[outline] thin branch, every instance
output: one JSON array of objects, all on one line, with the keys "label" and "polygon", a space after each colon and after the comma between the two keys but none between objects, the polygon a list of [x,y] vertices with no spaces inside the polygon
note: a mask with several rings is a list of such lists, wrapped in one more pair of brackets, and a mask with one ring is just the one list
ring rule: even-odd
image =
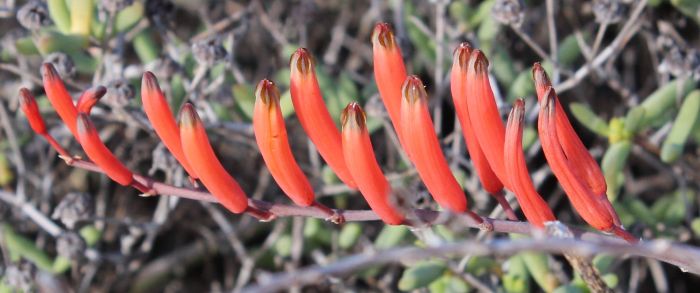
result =
[{"label": "thin branch", "polygon": [[592,68],[596,68],[606,62],[613,56],[617,55],[618,51],[622,49],[636,32],[640,29],[641,25],[637,20],[638,20],[647,4],[647,0],[641,0],[632,13],[630,17],[614,40],[594,58],[590,65],[585,65],[576,71],[573,76],[568,79],[557,86],[557,92],[561,93],[574,87],[589,74]]},{"label": "thin branch", "polygon": [[700,275],[700,250],[682,244],[673,244],[666,240],[656,240],[635,245],[626,244],[618,242],[598,242],[570,239],[552,238],[511,240],[503,238],[487,242],[469,240],[447,244],[440,246],[423,248],[415,247],[405,247],[354,255],[340,260],[331,265],[325,266],[314,266],[291,273],[274,275],[259,285],[247,288],[244,292],[274,292],[283,290],[291,286],[317,283],[328,276],[341,276],[362,269],[385,264],[416,261],[435,257],[458,256],[467,254],[480,255],[508,255],[524,251],[536,251],[560,254],[564,253],[588,257],[601,253],[620,256],[624,255],[651,258],[674,264],[689,272]]}]

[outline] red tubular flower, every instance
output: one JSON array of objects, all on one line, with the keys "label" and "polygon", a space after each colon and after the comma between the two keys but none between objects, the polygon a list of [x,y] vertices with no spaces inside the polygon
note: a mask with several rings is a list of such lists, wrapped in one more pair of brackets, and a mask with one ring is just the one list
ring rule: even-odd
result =
[{"label": "red tubular flower", "polygon": [[511,187],[526,217],[530,223],[540,228],[544,228],[544,223],[557,220],[547,204],[537,192],[530,178],[523,152],[522,143],[523,119],[525,110],[523,99],[517,99],[509,115],[507,124],[504,151],[504,160],[510,163],[511,167],[506,169],[506,173],[510,181]]},{"label": "red tubular flower", "polygon": [[[598,165],[578,136],[572,126],[557,96],[556,100],[556,123],[557,133],[561,139],[560,142],[566,156],[574,166],[579,166],[575,171],[580,177],[584,178],[594,193],[606,196],[607,187],[604,176]],[[537,96],[540,103],[546,98],[545,94],[552,85],[544,69],[539,63],[534,63],[532,71],[534,81],[535,80]]]},{"label": "red tubular flower", "polygon": [[47,129],[36,102],[34,97],[29,90],[25,88],[21,88],[19,92],[20,94],[20,107],[23,112],[27,118],[31,128],[38,134],[43,135],[48,134]]},{"label": "red tubular flower", "polygon": [[[621,225],[620,219],[612,206],[608,200],[606,195],[607,187],[604,176],[599,166],[580,139],[573,128],[554,90],[552,89],[556,105],[556,115],[555,119],[557,135],[559,136],[561,146],[567,158],[573,166],[578,166],[572,171],[580,178],[584,178],[585,182],[592,192],[598,196],[600,201],[604,203],[613,217],[615,225]],[[546,98],[547,91],[551,88],[551,83],[544,69],[539,63],[534,63],[532,72],[535,82],[538,99],[542,104],[542,100]]]},{"label": "red tubular flower", "polygon": [[211,146],[202,122],[194,108],[194,105],[188,102],[184,104],[180,112],[180,135],[182,147],[188,162],[198,176],[203,185],[216,197],[221,204],[233,213],[240,213],[253,209],[248,204],[248,197],[233,177],[230,176],[216,156]]},{"label": "red tubular flower", "polygon": [[380,96],[389,114],[391,120],[398,135],[400,141],[403,147],[403,139],[400,129],[402,86],[407,76],[405,66],[403,60],[401,51],[388,23],[378,23],[375,27],[372,35],[373,53],[373,65],[375,78]]},{"label": "red tubular flower", "polygon": [[505,173],[505,165],[503,157],[504,151],[505,133],[505,129],[498,110],[488,76],[488,61],[482,52],[477,49],[472,52],[468,64],[466,82],[466,87],[469,92],[467,96],[467,108],[474,133],[478,139],[477,140],[491,168],[502,183],[509,187],[509,183],[508,178]]},{"label": "red tubular flower", "polygon": [[468,210],[466,196],[453,175],[444,157],[428,110],[427,93],[421,80],[416,76],[408,76],[402,87],[403,97],[401,101],[401,129],[405,137],[404,145],[422,180],[433,197],[439,205],[454,212],[466,212],[481,224],[482,219]]},{"label": "red tubular flower", "polygon": [[50,102],[60,117],[75,137],[78,138],[78,135],[76,125],[76,121],[78,113],[71,97],[59,75],[51,63],[44,63],[42,73],[43,85],[47,96]]},{"label": "red tubular flower", "polygon": [[82,94],[78,100],[76,107],[79,113],[84,113],[89,114],[92,108],[106,93],[107,89],[102,86],[98,86],[87,90]]},{"label": "red tubular flower", "polygon": [[572,204],[582,218],[590,225],[595,228],[602,231],[611,232],[623,238],[629,242],[635,242],[638,240],[626,231],[619,225],[613,221],[617,216],[615,212],[609,208],[610,204],[606,198],[593,193],[583,180],[573,170],[572,160],[566,157],[559,140],[556,123],[556,95],[550,86],[544,96],[542,105],[540,109],[538,125],[538,129],[543,151],[552,171],[560,183]]},{"label": "red tubular flower", "polygon": [[152,190],[133,179],[133,173],[116,158],[113,154],[104,144],[101,140],[97,131],[86,113],[80,113],[77,117],[76,129],[78,134],[78,140],[89,159],[102,169],[107,176],[111,179],[123,186],[132,186],[136,188],[144,194],[153,194]]},{"label": "red tubular flower", "polygon": [[344,156],[352,176],[355,180],[361,193],[366,200],[373,211],[375,211],[384,222],[390,225],[399,225],[404,223],[404,217],[392,203],[391,197],[392,193],[392,189],[389,183],[384,176],[375,158],[369,135],[366,126],[366,117],[359,104],[354,102],[347,105],[342,114],[342,140]]},{"label": "red tubular flower", "polygon": [[346,165],[343,155],[340,133],[328,112],[327,108],[322,96],[316,76],[314,61],[307,49],[300,48],[291,56],[290,63],[291,72],[290,79],[290,91],[294,107],[298,118],[307,134],[318,150],[321,155],[331,168],[346,185],[356,189],[356,185]]},{"label": "red tubular flower", "polygon": [[470,119],[467,102],[468,96],[468,90],[466,86],[466,73],[468,62],[472,49],[467,43],[462,43],[454,52],[453,64],[451,72],[451,86],[452,96],[456,111],[467,147],[469,153],[483,187],[488,193],[495,194],[501,192],[504,184],[500,181],[491,168],[478,142],[478,138],[474,132]]},{"label": "red tubular flower", "polygon": [[181,143],[180,132],[167,100],[160,88],[157,79],[153,73],[147,71],[143,74],[141,92],[143,108],[157,135],[172,154],[188,173],[192,180],[196,180],[197,176],[193,169],[189,164],[184,153]]},{"label": "red tubular flower", "polygon": [[494,197],[501,205],[509,219],[517,221],[517,217],[508,203],[503,192],[503,184],[492,170],[479,144],[478,139],[473,129],[468,109],[467,100],[469,95],[466,84],[468,63],[472,48],[468,43],[461,43],[454,53],[451,74],[451,88],[452,96],[458,118],[471,160],[482,185],[486,191]]},{"label": "red tubular flower", "polygon": [[20,107],[26,116],[31,127],[35,133],[45,138],[54,149],[58,152],[60,157],[64,159],[69,164],[72,160],[72,159],[65,149],[49,134],[43,118],[39,110],[38,106],[34,97],[29,90],[25,88],[21,88],[19,92],[20,94]]},{"label": "red tubular flower", "polygon": [[280,187],[298,206],[309,206],[315,201],[315,195],[311,185],[294,158],[289,144],[283,117],[279,105],[279,91],[272,81],[264,79],[258,84],[255,92],[256,98],[253,117],[253,127],[256,140],[265,163],[273,177]]}]

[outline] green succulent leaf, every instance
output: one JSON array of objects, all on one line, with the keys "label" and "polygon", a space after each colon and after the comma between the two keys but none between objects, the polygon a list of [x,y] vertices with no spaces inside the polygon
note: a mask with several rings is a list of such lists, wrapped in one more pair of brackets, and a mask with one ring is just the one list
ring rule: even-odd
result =
[{"label": "green succulent leaf", "polygon": [[674,122],[670,132],[663,143],[661,150],[661,160],[666,163],[671,163],[676,161],[682,154],[686,142],[689,137],[693,127],[696,123],[700,114],[700,90],[695,90],[686,97]]}]

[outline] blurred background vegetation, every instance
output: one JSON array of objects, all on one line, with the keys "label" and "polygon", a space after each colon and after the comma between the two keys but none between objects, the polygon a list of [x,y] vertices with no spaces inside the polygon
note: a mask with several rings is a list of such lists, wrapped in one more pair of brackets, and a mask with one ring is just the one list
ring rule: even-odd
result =
[{"label": "blurred background vegetation", "polygon": [[[2,250],[0,293],[14,290],[172,292],[231,291],[262,281],[274,273],[291,272],[314,263],[324,265],[354,254],[405,245],[428,246],[464,239],[489,239],[508,236],[466,229],[457,223],[416,230],[374,223],[349,223],[339,226],[313,219],[285,218],[266,223],[231,214],[215,205],[167,197],[143,198],[103,176],[66,166],[40,137],[34,136],[18,108],[17,90],[24,86],[33,90],[54,136],[74,154],[81,151],[52,110],[42,91],[39,68],[42,62],[53,62],[76,99],[80,91],[96,85],[108,86],[108,93],[92,114],[108,146],[132,169],[175,185],[187,186],[185,174],[152,132],[140,108],[140,78],[145,70],[154,71],[175,110],[185,100],[194,100],[206,122],[219,157],[251,196],[273,202],[288,202],[265,169],[252,137],[253,86],[262,78],[271,78],[283,91],[282,105],[296,158],[318,188],[322,203],[342,209],[368,209],[360,195],[345,188],[319,157],[296,120],[289,96],[289,56],[297,47],[306,47],[315,55],[319,82],[331,114],[337,123],[343,106],[357,100],[366,108],[377,157],[394,185],[410,190],[410,201],[415,207],[435,208],[411,168],[403,163],[391,139],[391,128],[373,80],[370,35],[375,22],[390,22],[400,43],[409,73],[420,75],[430,91],[435,123],[447,157],[479,214],[502,217],[499,207],[482,191],[470,165],[451,104],[448,75],[453,49],[464,40],[485,51],[489,59],[492,84],[504,116],[515,98],[524,96],[529,109],[524,143],[534,181],[562,223],[586,227],[570,207],[545,163],[536,135],[536,101],[530,70],[533,62],[543,62],[582,139],[601,163],[612,200],[628,231],[645,238],[665,238],[696,246],[700,239],[699,185],[700,95],[696,82],[700,72],[700,0],[489,1],[311,1],[59,0],[37,1],[0,1],[0,199],[0,246]],[[344,276],[321,279],[307,291],[426,291],[585,292],[589,289],[560,256],[525,251],[511,256],[449,258],[378,267]],[[598,255],[593,260],[608,285],[620,291],[687,292],[700,284],[700,278],[656,261]]]}]

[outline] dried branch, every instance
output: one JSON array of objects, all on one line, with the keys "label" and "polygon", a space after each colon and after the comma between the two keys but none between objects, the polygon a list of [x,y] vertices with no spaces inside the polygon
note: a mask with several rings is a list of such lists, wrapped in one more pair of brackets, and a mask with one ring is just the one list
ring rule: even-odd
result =
[{"label": "dried branch", "polygon": [[331,265],[325,266],[314,266],[291,273],[274,275],[257,286],[247,288],[244,292],[271,292],[280,291],[295,285],[314,284],[329,276],[339,276],[346,275],[351,272],[374,266],[392,263],[412,262],[433,257],[459,256],[468,254],[477,255],[508,255],[524,251],[536,251],[560,254],[566,253],[587,257],[601,253],[620,256],[633,256],[651,258],[679,266],[682,270],[696,274],[700,274],[700,250],[684,245],[672,243],[666,240],[655,240],[635,245],[626,244],[621,242],[600,242],[572,239],[550,238],[524,239],[517,240],[501,239],[485,242],[470,240],[452,243],[429,248],[406,247],[355,255],[340,260]]},{"label": "dried branch", "polygon": [[[450,245],[439,248],[431,248],[419,253],[412,252],[411,248],[407,248],[410,255],[422,255],[428,256],[447,254],[462,254],[473,253],[477,255],[514,252],[521,250],[537,250],[586,256],[596,253],[605,252],[620,254],[627,254],[652,258],[675,265],[686,271],[700,275],[700,249],[679,244],[673,244],[668,241],[656,240],[636,245],[628,244],[617,238],[598,233],[572,229],[578,240],[538,240],[531,242],[501,242],[497,241],[489,243],[466,242],[461,245]],[[424,209],[412,210],[409,219],[418,226],[441,224],[452,220],[471,228],[482,228],[483,224],[476,223],[470,216]],[[249,198],[249,205],[273,214],[277,217],[305,217],[327,219],[327,214],[320,210],[312,207],[304,207],[267,202]],[[215,198],[207,192],[169,185],[141,175],[134,175],[135,180],[151,188],[158,194],[167,195],[209,202],[216,202]],[[529,223],[485,218],[495,232],[537,235],[537,231]],[[345,221],[379,221],[379,217],[372,210],[335,210],[345,216]],[[358,263],[352,259],[338,264],[341,268],[347,266],[361,268],[380,260],[386,263],[399,259],[382,254],[382,258],[368,257],[374,261],[368,264]],[[75,167],[101,173],[101,169],[92,163],[78,158],[66,162]],[[307,273],[316,276],[314,271]],[[475,246],[475,248],[465,249],[470,246]],[[337,273],[337,271],[331,271],[327,273]],[[315,276],[311,280],[316,280]]]}]

